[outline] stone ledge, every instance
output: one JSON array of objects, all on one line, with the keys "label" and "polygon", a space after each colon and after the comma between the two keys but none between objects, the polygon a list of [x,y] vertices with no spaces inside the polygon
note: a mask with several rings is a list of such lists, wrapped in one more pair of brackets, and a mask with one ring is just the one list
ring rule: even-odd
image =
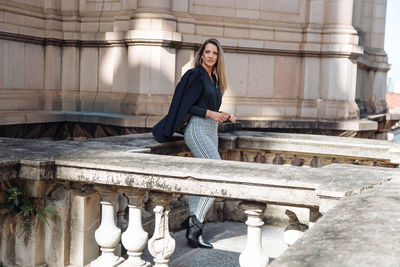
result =
[{"label": "stone ledge", "polygon": [[94,123],[124,127],[133,127],[150,128],[162,118],[159,116],[154,116],[134,115],[136,116],[111,113],[93,112],[63,111],[36,111],[0,111],[0,125],[30,124],[38,123],[59,122],[67,121],[72,122]]},{"label": "stone ledge", "polygon": [[342,199],[336,207],[332,209],[321,218],[315,226],[307,231],[304,236],[300,239],[281,256],[274,261],[271,266],[275,267],[292,266],[369,266],[397,266],[400,261],[400,236],[398,232],[400,213],[400,198],[398,193],[400,189],[400,176],[365,193]]},{"label": "stone ledge", "polygon": [[378,127],[377,122],[368,120],[346,120],[338,121],[316,120],[300,120],[270,119],[266,119],[258,117],[242,117],[238,118],[238,122],[240,122],[243,128],[267,128],[296,129],[323,129],[351,131],[376,131]]},{"label": "stone ledge", "polygon": [[229,133],[219,133],[220,148],[225,149],[244,149],[257,149],[279,151],[286,151],[291,152],[339,156],[386,160],[396,164],[400,163],[400,145],[395,143],[379,140],[330,136],[303,134],[278,133],[272,132],[237,131]]}]

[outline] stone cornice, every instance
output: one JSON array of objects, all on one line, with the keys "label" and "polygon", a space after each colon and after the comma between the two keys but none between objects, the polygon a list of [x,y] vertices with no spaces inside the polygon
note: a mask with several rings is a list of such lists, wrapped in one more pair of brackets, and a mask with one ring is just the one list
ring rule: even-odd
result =
[{"label": "stone cornice", "polygon": [[[156,46],[175,47],[187,49],[196,49],[200,46],[201,40],[191,41],[180,41],[179,38],[172,37],[172,39],[150,38],[140,38],[140,36],[135,36],[135,34],[120,34],[120,38],[110,38],[104,33],[87,33],[83,38],[77,39],[64,39],[40,37],[16,33],[4,32],[0,32],[0,38],[2,39],[46,45],[72,46],[93,47],[123,46],[138,45],[149,45]],[[261,42],[262,46],[252,46],[240,45],[234,46],[228,45],[224,45],[224,50],[227,52],[255,54],[271,55],[294,56],[327,57],[345,57],[356,58],[363,53],[356,47],[349,45],[350,49],[344,50],[333,50],[323,49],[320,44],[318,50],[302,49],[279,48],[280,45],[285,43],[299,47],[300,45],[293,42],[269,42],[274,43],[276,48],[264,47],[263,41],[252,40],[255,42]],[[88,38],[88,34],[92,36],[92,38]]]}]

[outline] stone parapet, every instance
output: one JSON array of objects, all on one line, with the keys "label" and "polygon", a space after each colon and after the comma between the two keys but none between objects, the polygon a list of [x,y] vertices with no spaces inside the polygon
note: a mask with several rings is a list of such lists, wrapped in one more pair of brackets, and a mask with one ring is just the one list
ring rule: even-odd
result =
[{"label": "stone parapet", "polygon": [[[150,196],[156,214],[155,231],[157,237],[150,240],[151,253],[161,266],[166,263],[173,252],[175,245],[168,233],[168,222],[169,204],[175,194],[202,195],[244,201],[241,205],[248,217],[248,224],[250,228],[248,248],[260,248],[259,235],[263,210],[266,204],[295,206],[330,215],[336,220],[353,213],[341,210],[337,215],[334,208],[354,199],[367,197],[371,194],[379,194],[382,187],[395,192],[399,173],[398,169],[335,164],[319,168],[311,168],[283,165],[258,164],[246,162],[222,161],[204,159],[175,157],[142,153],[159,145],[150,134],[143,134],[77,142],[40,140],[36,141],[0,138],[0,158],[15,158],[14,165],[24,177],[14,177],[22,182],[47,184],[46,195],[41,186],[31,187],[32,197],[44,197],[47,203],[56,205],[62,217],[62,222],[52,231],[47,228],[37,228],[29,242],[23,245],[21,239],[11,241],[9,232],[1,231],[8,243],[2,247],[1,260],[8,263],[14,254],[9,252],[10,241],[18,245],[15,255],[17,262],[24,263],[32,260],[52,266],[56,261],[58,266],[69,263],[78,266],[84,266],[96,257],[98,251],[93,239],[94,228],[99,227],[95,232],[96,241],[102,248],[103,253],[93,264],[103,264],[114,259],[119,263],[124,260],[120,256],[118,246],[121,230],[114,225],[115,208],[112,203],[116,200],[118,191],[127,193],[130,198],[136,195],[135,202],[129,202],[135,212],[140,212],[141,200],[147,191],[152,191]],[[238,131],[220,136],[221,147],[229,143],[236,148],[278,149],[283,151],[339,154],[336,149],[342,148],[344,152],[340,155],[357,157],[362,156],[387,160],[391,150],[398,149],[397,145],[385,141],[351,139],[336,137],[263,133]],[[135,246],[142,248],[146,238],[141,242],[122,241],[128,247],[133,261],[140,261],[140,253]],[[36,246],[50,247],[52,243],[54,247],[54,253],[38,253],[25,259],[20,249],[27,248],[31,256]],[[54,177],[49,179],[47,172],[30,171],[31,175],[42,179],[34,182],[24,169],[30,170],[53,168]],[[99,197],[92,189],[100,191],[103,212],[100,226]],[[136,233],[143,233],[139,220],[130,230]],[[319,233],[318,221],[308,234]],[[68,198],[73,204],[70,211],[59,206],[68,206]],[[259,253],[255,253],[260,260],[260,264],[266,264],[265,259]],[[364,217],[363,199],[358,212]],[[11,161],[3,161],[0,167],[10,166]],[[46,240],[40,239],[41,230],[46,232]],[[330,220],[325,220],[321,227],[328,227]],[[251,263],[243,256],[241,260],[245,265]],[[64,242],[55,242],[57,236],[64,238]],[[155,249],[156,243],[162,245],[162,250]],[[371,241],[379,245],[380,240],[376,238]],[[357,233],[364,238],[367,231]],[[317,237],[330,239],[322,233]],[[398,206],[395,199],[387,200]],[[351,238],[348,232],[342,231],[346,237]],[[129,190],[143,190],[139,194]],[[383,245],[381,253],[388,253]],[[390,260],[395,260],[394,256],[388,254]],[[106,230],[113,229],[112,235]],[[54,256],[59,254],[64,260]]]}]

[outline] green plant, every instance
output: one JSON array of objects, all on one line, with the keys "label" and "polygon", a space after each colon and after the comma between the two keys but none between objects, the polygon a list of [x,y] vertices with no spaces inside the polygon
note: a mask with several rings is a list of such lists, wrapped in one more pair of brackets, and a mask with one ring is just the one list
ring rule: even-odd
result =
[{"label": "green plant", "polygon": [[25,233],[27,234],[31,232],[32,227],[34,218],[37,216],[39,220],[40,220],[50,226],[48,220],[49,217],[54,216],[59,216],[55,209],[52,207],[44,207],[40,200],[31,198],[29,198],[18,189],[17,187],[13,186],[14,187],[9,186],[6,190],[8,197],[6,205],[10,212],[14,213],[15,215],[14,219],[10,225],[11,231],[14,232],[14,226],[17,221],[21,221],[23,228],[23,232],[19,235],[21,236]]}]

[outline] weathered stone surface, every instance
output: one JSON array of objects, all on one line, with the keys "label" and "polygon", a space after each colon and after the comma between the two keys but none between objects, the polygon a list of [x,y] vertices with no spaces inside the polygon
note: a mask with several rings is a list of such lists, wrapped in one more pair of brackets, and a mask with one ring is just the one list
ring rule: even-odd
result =
[{"label": "weathered stone surface", "polygon": [[271,266],[396,266],[400,261],[400,238],[398,231],[400,212],[398,208],[400,204],[400,198],[398,193],[400,189],[400,176],[365,193],[344,198],[336,207],[332,209],[323,217],[300,239],[281,256],[273,262]]},{"label": "weathered stone surface", "polygon": [[38,217],[35,217],[32,222],[31,231],[25,234],[21,235],[23,232],[23,225],[19,220],[16,224],[15,247],[15,265],[20,266],[45,266],[45,252],[43,248],[45,244],[45,239],[43,238],[45,234],[45,223],[41,221]]},{"label": "weathered stone surface", "polygon": [[100,196],[96,193],[87,194],[75,192],[71,196],[71,223],[70,236],[71,240],[70,245],[70,264],[74,266],[78,266],[82,267],[87,265],[99,255],[99,251],[94,238],[94,233],[100,223]]},{"label": "weathered stone surface", "polygon": [[53,207],[58,216],[52,216],[47,219],[49,224],[45,226],[45,257],[47,265],[49,267],[67,266],[69,263],[70,255],[71,227],[70,200],[70,192],[64,185],[58,185],[51,193],[50,197],[46,202],[46,207]]}]

